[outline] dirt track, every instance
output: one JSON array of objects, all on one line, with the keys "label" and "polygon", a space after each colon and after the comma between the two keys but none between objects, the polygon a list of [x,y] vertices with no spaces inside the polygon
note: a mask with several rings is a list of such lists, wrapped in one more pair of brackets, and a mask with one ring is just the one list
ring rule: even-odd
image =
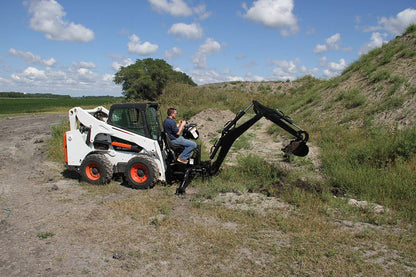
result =
[{"label": "dirt track", "polygon": [[1,210],[0,235],[0,276],[77,276],[81,275],[102,276],[104,272],[113,272],[106,269],[107,261],[112,261],[112,251],[106,251],[100,243],[99,237],[88,233],[106,228],[104,219],[106,215],[96,206],[96,199],[81,196],[86,192],[78,185],[78,180],[63,177],[61,165],[46,161],[46,143],[50,136],[51,125],[59,122],[66,115],[42,115],[38,116],[24,116],[0,119],[0,187],[0,206]]},{"label": "dirt track", "polygon": [[[65,222],[66,212],[71,213],[75,212],[57,202],[60,192],[71,180],[63,180],[59,173],[58,165],[45,161],[46,151],[46,141],[50,136],[51,124],[59,122],[65,115],[43,115],[39,116],[24,116],[0,119],[0,176],[0,206],[2,210],[0,228],[1,233],[0,240],[0,276],[55,276],[68,270],[68,266],[75,268],[91,267],[90,263],[81,258],[92,250],[76,243],[72,245],[69,244],[70,240],[63,237],[55,236],[50,239],[40,239],[38,235],[56,232],[57,228],[65,228]],[[72,257],[70,264],[66,265],[57,257]],[[60,226],[55,225],[58,219],[64,219]]]},{"label": "dirt track", "polygon": [[[0,119],[0,217],[0,276],[189,276],[196,272],[191,266],[204,260],[204,242],[186,238],[180,230],[191,225],[202,225],[214,233],[225,229],[234,228],[212,219],[189,213],[190,200],[194,187],[187,188],[188,198],[178,198],[173,195],[176,187],[170,187],[140,191],[121,186],[119,182],[113,181],[110,185],[92,188],[69,176],[63,176],[64,169],[61,164],[51,162],[46,159],[46,147],[51,131],[51,125],[59,123],[66,115],[38,115],[13,117]],[[168,206],[170,222],[179,222],[180,226],[175,225],[173,229],[167,228],[165,234],[158,229],[157,222],[163,220],[163,211]],[[150,210],[145,204],[155,200],[160,202],[156,209]],[[228,264],[223,272],[235,269],[232,264]],[[218,129],[217,125],[212,127],[213,131]],[[209,274],[209,270],[205,268],[204,273]],[[225,113],[224,120],[230,115]],[[236,267],[240,261],[238,256]]]},{"label": "dirt track", "polygon": [[[203,230],[212,234],[227,232],[233,233],[236,226],[191,212],[192,200],[196,188],[188,187],[186,197],[180,198],[173,195],[177,186],[167,187],[160,186],[146,191],[134,190],[120,185],[120,182],[112,181],[109,185],[97,187],[81,183],[73,176],[67,175],[62,164],[51,162],[46,159],[47,141],[50,137],[52,125],[60,122],[66,115],[49,115],[25,116],[0,118],[0,208],[0,276],[188,276],[204,274],[211,275],[218,275],[218,257],[207,259],[206,252],[211,251],[212,245],[206,250],[207,242],[186,236],[188,226],[195,226],[197,235],[201,225]],[[208,111],[209,117],[200,115],[193,118],[200,128],[202,138],[205,143],[219,134],[217,130],[234,115],[230,111]],[[253,257],[244,257],[237,251],[236,257],[229,257],[233,262],[221,265],[222,272],[230,274],[241,269],[241,263],[254,259],[260,266],[264,261],[263,254],[259,253]],[[258,137],[267,136],[264,124],[261,131],[257,129]],[[265,197],[258,194],[250,194],[257,202]],[[280,209],[287,209],[277,200],[272,204]],[[161,221],[168,225],[163,230],[157,227]],[[252,199],[235,199],[240,202],[244,201],[253,202]],[[200,268],[193,268],[194,264],[202,264]],[[248,196],[231,195],[240,198]],[[279,233],[278,241],[282,239]]]}]

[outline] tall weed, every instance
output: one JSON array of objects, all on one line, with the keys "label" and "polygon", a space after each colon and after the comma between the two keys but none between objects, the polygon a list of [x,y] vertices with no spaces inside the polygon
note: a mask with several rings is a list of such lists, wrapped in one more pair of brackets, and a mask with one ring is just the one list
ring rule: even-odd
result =
[{"label": "tall weed", "polygon": [[199,180],[198,185],[199,191],[199,195],[205,197],[210,198],[221,192],[245,192],[255,187],[263,186],[266,187],[278,179],[287,176],[287,172],[277,164],[273,164],[266,162],[263,158],[252,155],[242,155],[237,158],[237,166],[232,166],[224,167],[219,175],[203,181]]},{"label": "tall weed", "polygon": [[350,194],[363,199],[375,201],[393,208],[399,211],[408,219],[416,219],[416,207],[413,202],[416,195],[416,172],[412,169],[416,155],[416,128],[403,130],[391,130],[376,128],[368,130],[357,129],[351,130],[345,130],[341,128],[334,128],[321,143],[324,172],[332,186],[341,187]]},{"label": "tall weed", "polygon": [[54,161],[61,162],[65,161],[64,160],[64,149],[63,136],[66,131],[69,130],[69,123],[67,119],[63,120],[58,124],[54,125],[51,126],[51,137],[48,142],[48,158]]}]

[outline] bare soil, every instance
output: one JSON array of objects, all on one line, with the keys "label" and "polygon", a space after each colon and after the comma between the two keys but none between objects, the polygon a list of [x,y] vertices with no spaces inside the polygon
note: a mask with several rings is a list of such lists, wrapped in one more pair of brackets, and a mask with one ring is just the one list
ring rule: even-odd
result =
[{"label": "bare soil", "polygon": [[[160,255],[160,260],[153,260],[155,253],[144,259],[146,252],[163,250],[155,222],[163,220],[164,213],[143,210],[144,215],[149,217],[141,225],[122,204],[131,197],[143,194],[143,199],[159,197],[162,190],[157,189],[142,191],[120,186],[120,182],[114,181],[106,188],[102,188],[104,193],[90,192],[88,185],[79,182],[76,175],[70,175],[61,164],[47,160],[47,142],[51,134],[51,126],[60,122],[67,115],[57,114],[46,114],[0,118],[0,220],[0,276],[120,276],[124,275],[139,276],[188,276],[187,264],[198,248],[193,242],[185,242],[180,233],[174,234],[179,253],[167,258],[165,253]],[[228,120],[233,118],[234,114],[228,111],[209,110],[194,117],[192,121],[198,123],[202,141],[207,145],[212,138],[218,136],[218,132]],[[189,187],[185,198],[173,197],[174,187],[167,187],[169,198],[167,202],[174,201],[171,218],[185,219],[193,223],[196,221],[215,226],[219,224],[208,217],[196,218],[187,211],[192,194],[195,194],[195,188]],[[287,208],[281,202],[275,201],[277,206]],[[143,264],[137,264],[137,256],[141,256],[140,260]],[[131,241],[126,241],[125,237],[131,237]],[[227,225],[225,228],[236,228]],[[261,196],[253,194],[256,198]]]},{"label": "bare soil", "polygon": [[[58,123],[66,116],[59,114],[40,115],[0,118],[0,276],[221,276],[249,275],[254,276],[273,276],[276,272],[276,261],[273,253],[263,252],[260,246],[252,248],[253,239],[240,242],[233,251],[227,252],[227,245],[218,245],[218,239],[222,243],[242,232],[242,226],[233,221],[222,220],[194,208],[202,203],[195,202],[196,187],[189,186],[185,197],[174,196],[175,187],[165,187],[160,185],[148,190],[135,190],[120,185],[120,181],[114,180],[107,186],[93,186],[79,182],[76,175],[69,174],[60,163],[51,162],[47,158],[47,142],[51,134],[51,125]],[[220,205],[225,209],[249,210],[258,213],[276,212],[287,216],[294,209],[291,205],[276,198],[267,197],[267,192],[259,190],[249,194],[233,193],[220,194],[214,199],[206,199],[207,204]],[[196,115],[192,120],[197,123],[204,143],[209,144],[209,140],[218,135],[217,131],[235,115],[226,111],[213,110]],[[272,160],[283,159],[275,154],[281,147],[281,142],[266,141],[268,122],[260,122],[256,130],[256,143],[267,143],[272,148],[264,155]],[[276,247],[290,248],[289,235],[277,230],[262,230],[261,234]],[[311,189],[313,193],[319,193],[320,187],[309,187],[300,180],[294,186]],[[355,229],[356,223],[336,222],[342,228]],[[318,163],[316,151],[312,148],[310,159],[313,164]],[[293,272],[298,272],[298,264],[289,265]],[[283,184],[276,183],[276,188],[287,189]],[[413,267],[409,270],[414,273]]]}]

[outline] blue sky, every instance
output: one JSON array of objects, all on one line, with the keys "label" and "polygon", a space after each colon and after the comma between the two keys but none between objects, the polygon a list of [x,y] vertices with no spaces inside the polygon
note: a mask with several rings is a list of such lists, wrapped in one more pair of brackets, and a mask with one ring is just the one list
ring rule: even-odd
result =
[{"label": "blue sky", "polygon": [[99,0],[10,0],[0,2],[0,91],[18,91],[32,93],[45,93],[68,94],[72,96],[104,95],[121,96],[121,87],[113,83],[113,76],[120,67],[134,63],[137,59],[154,58],[164,59],[176,69],[186,73],[198,84],[240,80],[247,81],[293,80],[308,74],[321,79],[337,76],[352,62],[356,61],[361,55],[401,34],[409,24],[416,24],[416,5],[415,1],[399,0],[338,1],[334,0],[259,0],[255,1],[233,0],[222,1],[176,0]]}]

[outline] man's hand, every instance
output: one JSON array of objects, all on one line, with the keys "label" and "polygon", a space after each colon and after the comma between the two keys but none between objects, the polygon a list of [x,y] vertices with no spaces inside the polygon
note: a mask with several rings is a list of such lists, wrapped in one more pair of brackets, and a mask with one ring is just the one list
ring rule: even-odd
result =
[{"label": "man's hand", "polygon": [[186,121],[180,120],[179,122],[178,131],[177,135],[181,135],[181,133],[183,129],[184,125],[185,127]]}]

